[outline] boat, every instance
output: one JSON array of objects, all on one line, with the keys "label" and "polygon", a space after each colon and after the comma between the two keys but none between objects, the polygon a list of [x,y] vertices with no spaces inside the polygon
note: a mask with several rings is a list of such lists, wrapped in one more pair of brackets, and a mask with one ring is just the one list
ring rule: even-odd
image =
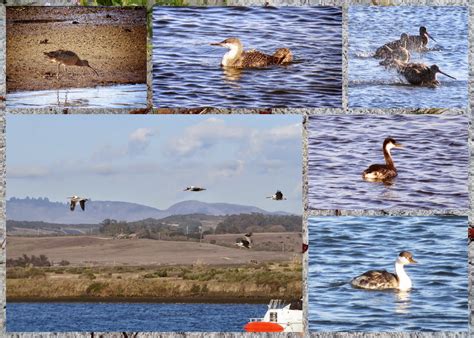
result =
[{"label": "boat", "polygon": [[272,299],[268,305],[268,310],[263,318],[250,318],[249,322],[244,327],[245,332],[303,332],[303,321],[302,300],[298,300],[287,303],[279,299]]}]

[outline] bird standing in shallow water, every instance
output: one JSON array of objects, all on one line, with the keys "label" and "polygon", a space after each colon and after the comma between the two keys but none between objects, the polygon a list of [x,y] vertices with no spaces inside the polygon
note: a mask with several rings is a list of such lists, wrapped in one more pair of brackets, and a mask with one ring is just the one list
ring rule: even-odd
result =
[{"label": "bird standing in shallow water", "polygon": [[66,50],[55,50],[57,51],[45,52],[44,53],[49,60],[54,63],[57,63],[57,79],[59,79],[60,65],[64,65],[65,72],[67,66],[80,66],[87,67],[93,70],[97,76],[99,75],[97,71],[89,65],[88,60],[81,60],[76,53]]},{"label": "bird standing in shallow water", "polygon": [[394,148],[400,148],[403,146],[401,144],[397,143],[394,139],[389,137],[384,140],[383,147],[383,153],[386,164],[375,164],[371,165],[364,171],[362,175],[363,179],[370,181],[382,181],[391,179],[397,176],[397,172],[391,155],[390,150]]},{"label": "bird standing in shallow water", "polygon": [[432,87],[438,86],[439,82],[436,78],[436,74],[440,73],[450,78],[457,79],[441,71],[437,65],[433,65],[429,66],[425,64],[421,63],[409,63],[407,64],[399,63],[396,67],[398,72],[403,75],[408,82],[413,85],[425,86]]},{"label": "bird standing in shallow water", "polygon": [[230,49],[223,57],[221,64],[223,67],[246,68],[250,68],[263,67],[271,65],[290,63],[293,59],[291,51],[287,48],[278,48],[272,56],[255,50],[244,51],[242,43],[238,38],[233,37],[224,40],[218,43],[212,43],[209,45],[225,47]]},{"label": "bird standing in shallow water", "polygon": [[414,50],[419,51],[423,49],[427,46],[428,42],[428,38],[432,39],[433,41],[437,42],[427,31],[426,27],[422,26],[419,29],[419,35],[409,35],[408,38],[406,48],[410,50]]}]

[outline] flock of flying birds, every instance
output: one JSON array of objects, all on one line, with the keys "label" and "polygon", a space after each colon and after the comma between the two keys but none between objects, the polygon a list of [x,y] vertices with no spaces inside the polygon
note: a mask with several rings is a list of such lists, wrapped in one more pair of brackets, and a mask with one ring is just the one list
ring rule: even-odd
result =
[{"label": "flock of flying birds", "polygon": [[[77,202],[83,211],[85,210],[85,203],[90,199],[80,197],[76,195],[72,195],[72,196],[67,198],[70,199],[70,210],[74,212]],[[250,232],[245,234],[243,238],[237,239],[235,245],[242,248],[250,249],[252,246],[252,238],[251,240],[252,233]],[[280,190],[277,190],[276,193],[271,196],[265,197],[274,200],[286,200],[286,198]],[[182,191],[199,192],[204,191],[207,189],[202,187],[196,186],[189,186]]]},{"label": "flock of flying birds", "polygon": [[410,84],[415,85],[433,87],[438,86],[439,82],[436,78],[436,74],[440,73],[455,80],[455,78],[445,73],[435,64],[430,66],[423,63],[416,63],[410,62],[411,56],[410,51],[421,52],[429,52],[428,43],[429,38],[436,42],[436,41],[427,31],[426,27],[422,26],[419,29],[419,35],[409,35],[404,32],[398,40],[387,43],[376,50],[374,57],[385,59],[379,63],[385,67],[395,69],[399,74],[403,75]]}]

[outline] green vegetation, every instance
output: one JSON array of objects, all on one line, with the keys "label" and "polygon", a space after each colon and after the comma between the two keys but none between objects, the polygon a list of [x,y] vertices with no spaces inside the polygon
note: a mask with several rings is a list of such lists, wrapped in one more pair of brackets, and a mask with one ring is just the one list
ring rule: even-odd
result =
[{"label": "green vegetation", "polygon": [[[234,267],[212,267],[200,264],[192,266],[144,267],[63,267],[25,268],[19,267],[7,268],[7,299],[12,300],[16,299],[35,300],[50,300],[65,299],[78,300],[131,299],[135,298],[168,301],[180,300],[185,301],[192,301],[198,299],[211,302],[230,301],[251,301],[266,302],[272,298],[282,298],[287,299],[300,298],[302,290],[302,266],[299,258],[289,263],[262,263],[258,265]],[[41,283],[36,282],[36,278],[41,278]]]}]

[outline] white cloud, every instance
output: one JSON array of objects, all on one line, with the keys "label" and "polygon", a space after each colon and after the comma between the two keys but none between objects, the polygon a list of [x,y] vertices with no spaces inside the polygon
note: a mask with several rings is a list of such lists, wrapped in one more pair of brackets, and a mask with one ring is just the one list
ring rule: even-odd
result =
[{"label": "white cloud", "polygon": [[223,177],[227,178],[241,175],[243,173],[244,169],[244,164],[245,164],[243,160],[236,160],[232,161],[229,161],[217,166],[216,170],[211,174],[217,177]]},{"label": "white cloud", "polygon": [[213,117],[189,127],[184,130],[185,134],[170,141],[170,149],[173,153],[177,153],[179,155],[187,155],[194,152],[211,147],[219,141],[228,140],[237,140],[243,138],[246,134],[245,129],[238,127],[229,127],[223,120]]},{"label": "white cloud", "polygon": [[150,139],[156,134],[156,130],[148,128],[138,128],[132,132],[129,136],[129,140],[128,144],[127,153],[132,156],[134,155],[138,155],[144,152],[148,147],[150,143]]},{"label": "white cloud", "polygon": [[15,178],[20,179],[25,178],[29,179],[33,178],[40,178],[45,177],[51,174],[51,172],[48,168],[39,166],[33,166],[27,165],[29,166],[18,166],[8,167],[7,170],[7,177],[10,178]]}]

